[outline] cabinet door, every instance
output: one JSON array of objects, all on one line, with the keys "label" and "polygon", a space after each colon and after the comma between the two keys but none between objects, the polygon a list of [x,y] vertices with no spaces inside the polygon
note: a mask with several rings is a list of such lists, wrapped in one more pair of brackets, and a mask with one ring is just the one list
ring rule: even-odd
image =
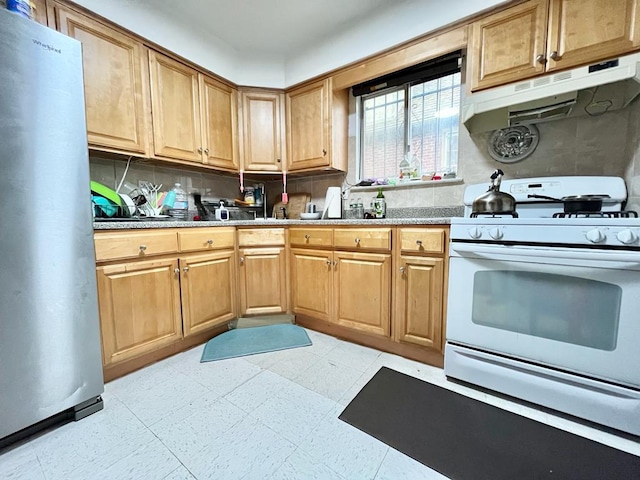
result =
[{"label": "cabinet door", "polygon": [[200,75],[200,88],[201,120],[203,135],[204,163],[210,165],[225,169],[238,171],[237,134],[237,91],[232,88],[204,75]]},{"label": "cabinet door", "polygon": [[325,80],[288,92],[286,96],[288,149],[288,171],[304,169],[316,167],[329,166],[330,135],[329,130],[329,97],[330,91],[329,82]]},{"label": "cabinet door", "polygon": [[334,288],[335,310],[334,320],[340,325],[364,331],[368,333],[386,336],[390,336],[390,302],[391,280],[391,254],[352,253],[339,251],[333,253],[336,264],[334,274]]},{"label": "cabinet door", "polygon": [[266,248],[253,248],[240,250],[239,268],[240,288],[241,314],[258,314],[283,313],[287,311],[286,280],[286,260],[284,247],[270,247]]},{"label": "cabinet door", "polygon": [[125,263],[97,268],[98,292],[103,350],[103,360],[105,367],[155,350],[178,340],[182,335],[178,265],[177,259]]},{"label": "cabinet door", "polygon": [[202,142],[200,122],[198,73],[185,65],[150,49],[149,56],[154,149],[156,155],[192,161],[202,164]]},{"label": "cabinet door", "polygon": [[245,171],[281,171],[284,160],[284,143],[283,135],[284,129],[282,124],[284,117],[283,110],[284,106],[283,94],[276,92],[272,93],[266,92],[241,92],[242,130],[241,138],[242,146],[242,164]]},{"label": "cabinet door", "polygon": [[290,265],[291,277],[291,296],[292,312],[310,316],[314,318],[329,321],[331,317],[332,295],[333,297],[332,284],[333,271],[332,260],[332,252],[306,249],[292,249]]},{"label": "cabinet door", "polygon": [[533,0],[484,18],[472,24],[470,29],[469,56],[471,64],[471,89],[475,90],[508,83],[537,75],[544,72],[545,45],[547,18],[547,0]]},{"label": "cabinet door", "polygon": [[235,250],[223,250],[218,252],[199,255],[193,255],[180,258],[181,280],[180,284],[182,300],[184,337],[230,321],[237,316],[235,297],[237,291],[235,277]]},{"label": "cabinet door", "polygon": [[33,19],[37,22],[43,25],[48,25],[47,10],[46,0],[32,0],[30,1],[32,13],[31,14]]},{"label": "cabinet door", "polygon": [[636,0],[551,0],[549,16],[549,40],[548,45],[549,59],[548,70],[562,69],[614,57],[637,50],[640,46],[640,2]]},{"label": "cabinet door", "polygon": [[396,288],[396,312],[394,326],[394,336],[397,341],[412,343],[442,351],[444,267],[444,260],[440,258],[401,256]]},{"label": "cabinet door", "polygon": [[80,41],[82,45],[86,110],[87,134],[90,146],[134,153],[145,153],[147,149],[146,136],[147,132],[146,103],[147,94],[146,83],[143,79],[142,58],[144,48],[141,43],[96,21],[60,6],[56,5],[55,10],[59,31]]}]

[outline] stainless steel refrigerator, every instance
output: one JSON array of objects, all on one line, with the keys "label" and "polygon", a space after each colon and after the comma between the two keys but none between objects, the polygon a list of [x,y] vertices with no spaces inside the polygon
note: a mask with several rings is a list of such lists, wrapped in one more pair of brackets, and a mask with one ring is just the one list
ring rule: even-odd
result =
[{"label": "stainless steel refrigerator", "polygon": [[101,394],[104,390],[102,371],[92,220],[82,66],[81,43],[5,9],[0,10],[0,448],[22,436],[66,418],[79,419],[102,408]]}]

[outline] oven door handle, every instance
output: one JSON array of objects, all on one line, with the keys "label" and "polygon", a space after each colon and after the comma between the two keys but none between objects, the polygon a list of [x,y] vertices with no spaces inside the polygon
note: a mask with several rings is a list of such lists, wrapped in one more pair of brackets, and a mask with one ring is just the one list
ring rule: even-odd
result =
[{"label": "oven door handle", "polygon": [[575,249],[566,249],[532,248],[505,246],[498,247],[484,246],[480,246],[473,244],[467,244],[455,243],[451,245],[451,253],[471,254],[491,260],[497,255],[501,256],[545,258],[583,260],[593,262],[601,261],[606,262],[621,262],[636,265],[640,264],[640,252],[625,253],[597,250]]}]

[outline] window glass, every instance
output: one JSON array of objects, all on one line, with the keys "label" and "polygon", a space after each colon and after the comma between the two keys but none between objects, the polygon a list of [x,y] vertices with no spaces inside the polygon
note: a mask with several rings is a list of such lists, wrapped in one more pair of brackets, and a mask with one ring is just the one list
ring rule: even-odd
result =
[{"label": "window glass", "polygon": [[475,324],[607,351],[612,351],[616,348],[622,291],[618,285],[577,277],[537,272],[491,270],[475,272],[473,285],[472,320]]},{"label": "window glass", "polygon": [[418,179],[424,174],[430,175],[457,171],[459,118],[460,104],[460,82],[461,76],[459,72],[415,85],[406,84],[373,94],[361,96],[360,161],[360,179],[399,179],[401,175],[401,161],[406,160],[411,166],[411,179]]}]

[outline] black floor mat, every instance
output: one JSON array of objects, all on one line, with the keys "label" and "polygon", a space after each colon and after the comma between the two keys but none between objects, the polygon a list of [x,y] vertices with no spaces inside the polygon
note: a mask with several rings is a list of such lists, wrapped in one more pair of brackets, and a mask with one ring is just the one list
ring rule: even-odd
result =
[{"label": "black floor mat", "polygon": [[387,368],[382,367],[364,387],[342,413],[339,418],[444,475],[455,480],[502,480],[543,479],[568,480],[640,479],[640,457],[624,452],[464,396]]}]

